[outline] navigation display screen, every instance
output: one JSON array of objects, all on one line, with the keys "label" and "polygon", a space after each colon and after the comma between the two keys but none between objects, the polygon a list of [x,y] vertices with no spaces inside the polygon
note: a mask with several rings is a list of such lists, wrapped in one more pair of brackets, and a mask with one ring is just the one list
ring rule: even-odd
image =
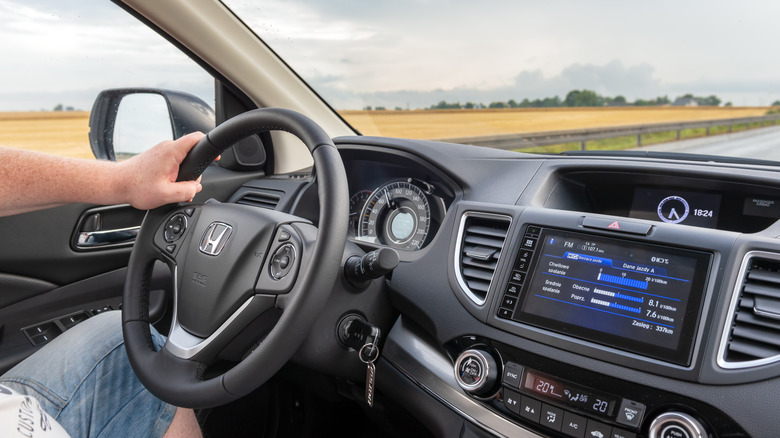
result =
[{"label": "navigation display screen", "polygon": [[508,289],[516,282],[521,294],[512,319],[651,357],[684,365],[689,364],[694,334],[711,257],[709,253],[529,226]]}]

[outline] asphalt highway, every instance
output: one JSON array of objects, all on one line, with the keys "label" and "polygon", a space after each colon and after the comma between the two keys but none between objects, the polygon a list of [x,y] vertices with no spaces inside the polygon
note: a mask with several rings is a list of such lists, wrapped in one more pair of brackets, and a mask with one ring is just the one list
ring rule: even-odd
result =
[{"label": "asphalt highway", "polygon": [[770,126],[772,127],[760,128],[736,133],[716,135],[688,140],[684,140],[642,147],[634,150],[651,151],[660,151],[712,155],[751,158],[765,160],[780,161],[780,126]]}]

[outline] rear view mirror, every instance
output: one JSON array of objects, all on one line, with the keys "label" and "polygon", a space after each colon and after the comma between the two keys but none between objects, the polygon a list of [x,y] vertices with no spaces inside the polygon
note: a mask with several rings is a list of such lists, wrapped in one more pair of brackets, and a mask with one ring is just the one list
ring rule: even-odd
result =
[{"label": "rear view mirror", "polygon": [[93,106],[90,116],[90,142],[93,153],[97,159],[118,160],[126,159],[143,151],[166,139],[175,139],[194,131],[208,132],[215,127],[215,112],[202,100],[195,96],[186,93],[161,89],[139,88],[121,89],[105,90],[99,94]]}]

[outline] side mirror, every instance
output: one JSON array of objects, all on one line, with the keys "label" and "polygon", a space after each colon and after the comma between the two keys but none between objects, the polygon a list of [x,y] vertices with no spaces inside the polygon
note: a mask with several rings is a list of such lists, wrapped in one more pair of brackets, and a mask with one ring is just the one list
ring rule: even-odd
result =
[{"label": "side mirror", "polygon": [[191,132],[200,131],[206,133],[215,128],[215,115],[213,109],[201,99],[190,94],[176,91],[148,88],[107,89],[99,94],[93,106],[89,119],[90,130],[89,137],[92,150],[96,158],[109,160],[126,159],[143,151],[166,139],[175,139]]}]

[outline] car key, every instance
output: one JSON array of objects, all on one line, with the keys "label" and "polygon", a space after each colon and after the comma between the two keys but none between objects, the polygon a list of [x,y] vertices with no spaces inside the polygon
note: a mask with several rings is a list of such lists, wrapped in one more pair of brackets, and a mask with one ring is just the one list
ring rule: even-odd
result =
[{"label": "car key", "polygon": [[367,343],[359,350],[358,354],[361,361],[367,364],[366,385],[366,400],[369,407],[373,407],[376,376],[376,369],[374,362],[379,358],[379,347],[373,343]]},{"label": "car key", "polygon": [[367,345],[372,344],[378,346],[381,333],[379,328],[359,318],[355,318],[348,322],[344,328],[344,332],[341,338],[345,345],[357,351],[359,351]]}]

